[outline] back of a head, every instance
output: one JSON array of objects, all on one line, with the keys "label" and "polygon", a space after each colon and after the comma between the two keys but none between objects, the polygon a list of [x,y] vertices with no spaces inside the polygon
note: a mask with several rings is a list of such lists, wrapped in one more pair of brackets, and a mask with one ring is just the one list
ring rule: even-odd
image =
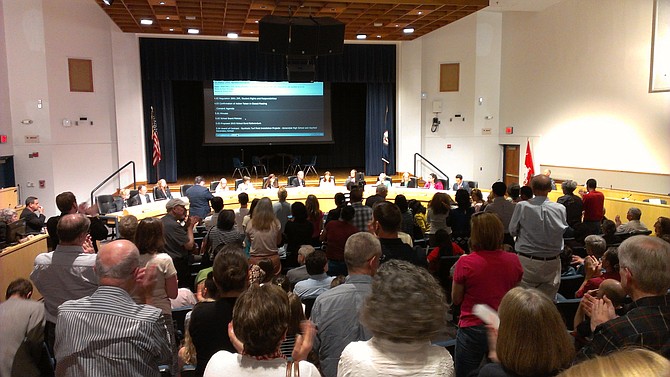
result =
[{"label": "back of a head", "polygon": [[434,194],[432,198],[428,204],[428,206],[434,213],[443,214],[448,213],[450,208],[448,195],[445,193],[439,192]]},{"label": "back of a head", "polygon": [[495,195],[499,197],[503,197],[505,195],[507,188],[506,184],[503,182],[494,182],[492,186],[492,190]]},{"label": "back of a head", "polygon": [[607,248],[606,244],[606,240],[601,236],[597,235],[588,235],[584,240],[586,250],[594,255],[599,258],[603,255]]},{"label": "back of a head", "polygon": [[16,215],[16,211],[13,209],[9,208],[5,208],[0,211],[0,214],[1,220],[8,224],[12,222],[12,221]]},{"label": "back of a head", "polygon": [[277,193],[278,199],[281,202],[286,201],[288,194],[286,188],[282,187],[280,188],[279,188]]},{"label": "back of a head", "polygon": [[650,350],[639,348],[628,348],[602,356],[598,356],[575,365],[559,374],[557,377],[581,377],[585,376],[594,377],[611,377],[615,376],[636,377],[666,377],[670,375],[670,361],[657,353]]},{"label": "back of a head", "polygon": [[522,186],[520,189],[520,196],[524,199],[530,199],[533,197],[534,193],[532,188],[528,186]]},{"label": "back of a head", "polygon": [[252,285],[238,298],[234,307],[232,321],[235,334],[244,346],[244,353],[251,356],[260,356],[272,354],[278,349],[279,345],[287,330],[290,317],[289,303],[287,294],[278,286],[272,284]]},{"label": "back of a head", "polygon": [[640,209],[636,207],[631,207],[630,209],[629,207],[628,214],[630,215],[632,220],[640,220],[642,215],[642,213]]},{"label": "back of a head", "polygon": [[373,235],[367,232],[359,232],[350,236],[345,243],[344,259],[350,273],[354,270],[359,270],[363,269],[371,258],[375,256],[381,256],[381,245],[379,240]]},{"label": "back of a head", "polygon": [[214,212],[217,213],[221,211],[224,207],[224,203],[222,198],[217,196],[216,196],[209,202],[211,202],[211,206]]},{"label": "back of a head", "polygon": [[[290,312],[290,316],[289,325],[287,331],[287,335],[297,335],[300,331],[300,325],[302,321],[306,320],[301,300],[299,296],[292,292],[287,293]],[[286,279],[287,284],[289,279]]]},{"label": "back of a head", "polygon": [[654,226],[656,230],[657,236],[660,237],[666,235],[670,235],[670,218],[666,217],[659,217],[656,222]]},{"label": "back of a head", "polygon": [[447,307],[444,292],[435,278],[425,269],[404,261],[392,259],[381,266],[373,279],[371,291],[361,309],[361,322],[375,337],[403,343],[429,340],[443,329],[446,322]]},{"label": "back of a head", "polygon": [[381,184],[376,187],[376,194],[385,198],[388,193],[388,190],[386,186],[382,184]]},{"label": "back of a head", "polygon": [[577,182],[573,180],[565,180],[561,185],[562,190],[565,195],[574,193],[575,190],[577,186]]},{"label": "back of a head", "polygon": [[618,280],[612,279],[604,279],[598,288],[598,298],[602,298],[602,296],[605,296],[611,300],[615,308],[624,304],[626,297],[626,293],[621,284]]},{"label": "back of a head", "polygon": [[139,251],[135,245],[130,241],[126,240],[115,240],[103,246],[98,253],[96,258],[95,271],[101,285],[118,285],[112,283],[112,281],[123,282],[134,279],[135,270],[139,267]]},{"label": "back of a head", "polygon": [[216,255],[213,266],[213,277],[220,292],[241,291],[246,287],[247,279],[248,263],[246,257],[241,253],[237,251],[226,252],[225,248]]},{"label": "back of a head", "polygon": [[87,233],[90,225],[90,220],[85,216],[81,214],[69,214],[61,217],[57,225],[57,231],[58,237],[61,243],[65,243],[74,242],[79,237]]},{"label": "back of a head", "polygon": [[455,196],[455,200],[459,208],[464,209],[470,208],[471,206],[471,199],[470,195],[466,189],[458,189],[456,192]]},{"label": "back of a head", "polygon": [[325,252],[320,250],[316,250],[305,258],[305,262],[306,270],[309,275],[319,275],[325,273],[325,267],[328,262]]},{"label": "back of a head", "polygon": [[397,194],[394,201],[396,205],[400,209],[401,213],[403,213],[407,212],[408,208],[408,202],[405,196],[401,194],[398,195]]},{"label": "back of a head", "polygon": [[630,273],[635,281],[637,289],[645,293],[659,296],[666,294],[670,286],[670,244],[656,237],[639,235],[631,237],[622,242],[618,249],[618,253],[620,270],[629,269]]},{"label": "back of a head", "polygon": [[500,362],[505,369],[520,376],[529,377],[547,375],[552,375],[570,364],[575,353],[571,338],[566,331],[565,325],[554,303],[543,293],[534,289],[528,289],[517,287],[509,291],[503,298],[499,307],[500,324],[496,349]]},{"label": "back of a head", "polygon": [[478,213],[477,215],[471,217],[471,233],[469,242],[473,251],[488,251],[499,250],[502,245],[504,237],[504,225],[498,216],[493,213]]},{"label": "back of a head", "polygon": [[277,221],[272,205],[272,203],[270,199],[266,197],[262,197],[258,202],[253,211],[252,219],[253,223],[253,227],[258,230],[266,230],[270,229],[273,223]]},{"label": "back of a head", "polygon": [[348,222],[352,221],[355,216],[355,209],[350,206],[346,206],[342,208],[340,216],[341,220]]},{"label": "back of a head", "polygon": [[607,219],[608,220],[603,220],[601,227],[604,235],[612,235],[617,232],[616,231],[617,228],[615,223],[611,220]]},{"label": "back of a head", "polygon": [[315,250],[315,248],[311,245],[302,245],[298,250],[298,254],[306,258],[308,256],[314,252]]},{"label": "back of a head", "polygon": [[390,233],[397,232],[400,228],[402,221],[402,216],[398,207],[394,204],[390,202],[386,201],[382,201],[375,204],[373,208],[373,219],[378,222],[383,230]]},{"label": "back of a head", "polygon": [[194,180],[194,184],[197,185],[202,184],[200,183],[204,182],[204,178],[201,176],[196,176]]},{"label": "back of a head", "polygon": [[162,251],[164,245],[163,228],[162,221],[157,218],[149,217],[141,220],[137,226],[134,241],[135,244],[139,250],[140,254],[154,253]]},{"label": "back of a head", "polygon": [[138,220],[136,216],[132,215],[126,215],[121,218],[118,222],[118,233],[121,238],[130,240],[134,240],[136,233],[138,225]]},{"label": "back of a head", "polygon": [[306,221],[307,217],[307,209],[304,203],[297,201],[292,204],[291,205],[291,214],[295,222],[302,222]]},{"label": "back of a head", "polygon": [[344,193],[339,192],[335,194],[334,199],[335,205],[338,207],[342,206],[345,203],[346,199]]},{"label": "back of a head", "polygon": [[222,210],[219,214],[217,218],[217,223],[216,225],[219,229],[227,231],[232,229],[235,224],[235,214],[233,210]]},{"label": "back of a head", "polygon": [[597,187],[597,182],[595,179],[591,178],[586,181],[586,185],[587,189],[596,189]]},{"label": "back of a head", "polygon": [[76,204],[76,198],[73,193],[68,191],[69,192],[63,192],[56,196],[56,205],[61,213],[69,213]]},{"label": "back of a head", "polygon": [[241,192],[243,193],[238,194],[238,201],[240,205],[247,205],[249,201],[249,197],[247,193],[245,192]]},{"label": "back of a head", "polygon": [[363,190],[359,187],[352,187],[351,191],[350,192],[350,202],[353,203],[361,202],[362,200],[363,194]]},{"label": "back of a head", "polygon": [[531,184],[530,184],[532,191],[535,195],[539,195],[539,193],[544,193],[548,192],[552,190],[551,185],[551,178],[543,174],[539,174],[534,176],[531,180]]},{"label": "back of a head", "polygon": [[518,184],[514,183],[509,186],[507,192],[510,197],[510,198],[515,199],[519,197],[520,193],[520,187]]},{"label": "back of a head", "polygon": [[6,292],[5,299],[9,299],[12,295],[19,294],[23,298],[27,298],[33,291],[33,287],[32,283],[28,280],[23,278],[19,278],[11,282],[8,286]]}]

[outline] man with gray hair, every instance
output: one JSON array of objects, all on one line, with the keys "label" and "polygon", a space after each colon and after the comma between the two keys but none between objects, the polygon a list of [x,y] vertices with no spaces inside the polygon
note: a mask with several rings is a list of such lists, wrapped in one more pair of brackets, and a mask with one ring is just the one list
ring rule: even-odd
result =
[{"label": "man with gray hair", "polygon": [[592,299],[585,303],[585,310],[591,318],[591,328],[594,332],[593,341],[581,350],[579,357],[584,358],[608,354],[623,348],[634,347],[643,347],[657,352],[670,359],[670,330],[668,323],[670,316],[670,297],[667,292],[670,287],[670,244],[658,238],[640,235],[628,238],[618,248],[621,282],[623,288],[633,301],[632,308],[625,315],[617,317],[611,300],[605,296],[601,299]]},{"label": "man with gray hair", "polygon": [[30,278],[43,297],[46,313],[46,320],[45,335],[49,349],[53,350],[55,325],[59,307],[64,301],[76,299],[92,294],[98,288],[98,280],[94,270],[96,256],[92,248],[85,250],[83,246],[85,243],[90,244],[89,233],[90,220],[84,214],[68,214],[61,217],[57,225],[57,231],[60,242],[52,252],[39,254],[35,259],[33,269]]},{"label": "man with gray hair", "polygon": [[622,224],[619,214],[615,216],[615,222],[617,226],[617,232],[621,233],[640,232],[646,231],[649,229],[640,221],[642,214],[640,209],[636,207],[632,207],[628,209],[626,217],[628,221],[626,224]]},{"label": "man with gray hair", "polygon": [[371,196],[366,199],[365,206],[372,208],[377,203],[386,200],[386,197],[388,193],[388,189],[387,186],[382,184],[383,185],[378,185],[376,188],[376,194]]},{"label": "man with gray hair", "polygon": [[307,272],[305,264],[306,258],[315,251],[314,247],[310,245],[303,245],[299,248],[298,253],[297,260],[301,267],[294,268],[288,271],[286,275],[288,279],[292,286],[296,284],[297,282],[309,279],[309,275]]},{"label": "man with gray hair", "polygon": [[345,245],[344,257],[349,274],[344,283],[329,290],[317,297],[312,310],[310,319],[317,326],[317,335],[314,341],[314,349],[319,356],[322,371],[325,377],[336,377],[338,362],[343,349],[351,342],[371,339],[372,334],[360,324],[358,312],[362,304],[371,291],[372,278],[379,267],[379,260],[381,256],[381,244],[375,236],[366,232],[360,232],[350,236]]},{"label": "man with gray hair", "polygon": [[564,231],[567,227],[565,206],[549,201],[547,196],[551,189],[551,180],[546,176],[541,174],[533,177],[531,182],[534,198],[517,203],[509,226],[510,235],[517,237],[515,244],[515,250],[524,269],[524,273],[520,286],[527,288],[535,288],[546,294],[551,300],[555,300],[560,281],[561,265],[559,257],[564,247],[563,238]]},{"label": "man with gray hair", "polygon": [[562,204],[566,209],[566,217],[568,225],[573,229],[577,229],[581,223],[583,207],[582,200],[579,196],[573,194],[577,186],[577,182],[573,180],[566,180],[561,184],[561,188],[564,195],[557,199],[557,203]]},{"label": "man with gray hair", "polygon": [[60,306],[56,331],[55,356],[57,360],[56,375],[60,376],[97,375],[120,376],[160,376],[158,365],[171,358],[171,349],[169,344],[167,330],[160,309],[147,305],[135,304],[129,293],[135,290],[145,296],[146,302],[151,303],[152,291],[155,284],[155,270],[139,269],[139,252],[132,242],[125,240],[116,240],[102,247],[96,258],[95,270],[101,286],[91,295],[77,300],[68,301]]}]

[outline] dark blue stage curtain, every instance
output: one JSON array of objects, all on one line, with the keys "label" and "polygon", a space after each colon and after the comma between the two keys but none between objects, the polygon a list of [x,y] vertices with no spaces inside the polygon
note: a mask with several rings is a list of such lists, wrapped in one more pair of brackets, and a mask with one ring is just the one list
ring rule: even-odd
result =
[{"label": "dark blue stage curtain", "polygon": [[[156,181],[156,169],[151,164],[152,145],[151,138],[150,107],[155,106],[163,159],[159,165],[159,175],[172,183],[177,180],[175,127],[171,81],[244,80],[269,81],[287,81],[285,57],[259,53],[257,42],[140,38],[140,54],[142,77],[148,178],[150,182]],[[396,77],[396,45],[344,45],[344,54],[318,58],[316,77],[318,81],[337,83],[368,83],[366,135],[366,173],[382,172],[381,151],[374,153],[369,150],[377,147],[374,140],[378,140],[380,149],[383,130],[388,128],[391,146],[389,172],[395,172],[394,144],[395,136],[395,107],[394,92]],[[389,116],[384,124],[384,115],[387,104]]]},{"label": "dark blue stage curtain", "polygon": [[395,123],[394,119],[395,111],[395,84],[367,84],[366,137],[366,175],[377,175],[385,170],[381,156],[385,156],[383,141],[383,134],[387,129],[389,136],[388,157],[389,163],[386,169],[386,174],[395,174]]}]

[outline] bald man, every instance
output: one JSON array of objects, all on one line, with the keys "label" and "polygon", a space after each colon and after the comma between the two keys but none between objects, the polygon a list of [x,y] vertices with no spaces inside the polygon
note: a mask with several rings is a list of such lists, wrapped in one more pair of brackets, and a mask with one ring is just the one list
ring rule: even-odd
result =
[{"label": "bald man", "polygon": [[158,366],[171,358],[171,350],[164,321],[160,309],[147,305],[135,304],[129,293],[136,289],[150,297],[150,293],[155,283],[155,271],[146,271],[139,268],[139,252],[132,242],[125,240],[118,240],[105,245],[97,255],[95,269],[100,285],[92,295],[76,300],[67,301],[59,307],[56,331],[55,356],[57,361],[56,376],[92,375],[139,376],[160,376]]}]

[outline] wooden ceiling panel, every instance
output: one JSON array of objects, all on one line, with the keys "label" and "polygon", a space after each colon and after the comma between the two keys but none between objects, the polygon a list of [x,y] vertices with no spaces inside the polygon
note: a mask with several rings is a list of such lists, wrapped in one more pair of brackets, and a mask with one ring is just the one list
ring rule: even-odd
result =
[{"label": "wooden ceiling panel", "polygon": [[[186,29],[192,27],[201,29],[201,34],[209,35],[224,36],[229,32],[235,32],[242,36],[258,36],[258,20],[267,15],[303,17],[334,17],[345,24],[345,39],[355,39],[357,33],[367,34],[369,39],[394,40],[398,41],[415,39],[488,6],[488,0],[114,0],[113,5],[107,6],[100,0],[90,0],[96,2],[124,32],[178,34],[186,33]],[[146,18],[154,20],[154,24],[149,26],[139,25],[139,21]],[[408,25],[414,27],[415,31],[411,34],[404,34],[401,29]],[[382,27],[373,26],[380,23]]]}]

